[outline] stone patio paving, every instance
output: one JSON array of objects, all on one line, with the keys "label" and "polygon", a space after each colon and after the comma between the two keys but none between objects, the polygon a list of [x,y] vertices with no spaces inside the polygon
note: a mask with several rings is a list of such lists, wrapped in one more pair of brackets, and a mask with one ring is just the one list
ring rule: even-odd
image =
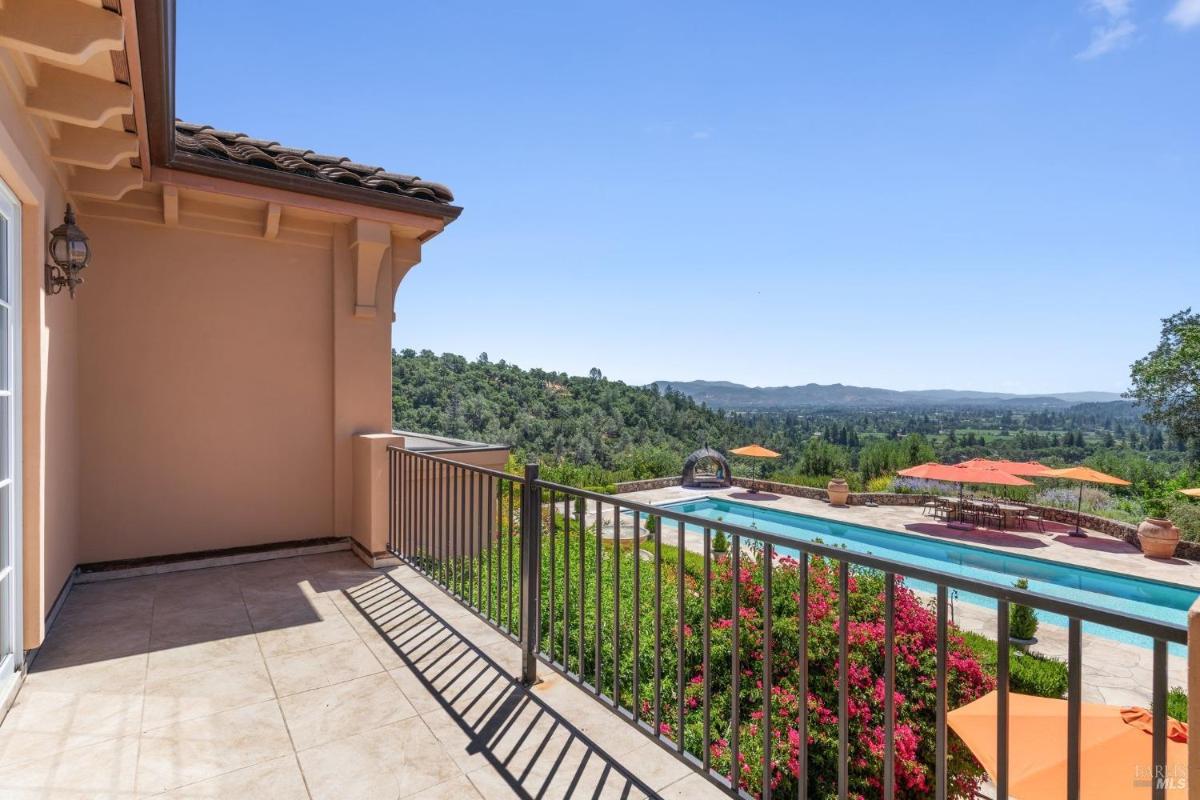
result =
[{"label": "stone patio paving", "polygon": [[543,668],[544,681],[530,691],[513,680],[520,657],[518,647],[408,568],[368,570],[348,551],[75,586],[0,730],[0,793],[6,798],[337,798],[478,798],[661,797],[694,800],[725,795],[581,691]]},{"label": "stone patio paving", "polygon": [[[923,515],[921,507],[897,506],[862,506],[834,507],[823,501],[764,493],[752,495],[739,488],[710,490],[686,489],[678,486],[625,494],[620,497],[652,505],[709,496],[718,497],[855,524],[865,525],[982,547],[1009,554],[1016,554],[1200,588],[1200,564],[1182,559],[1154,560],[1145,558],[1136,547],[1098,532],[1091,532],[1087,539],[1067,536],[1068,527],[1047,523],[1047,531],[956,530]],[[1085,633],[1083,639],[1083,671],[1084,701],[1116,705],[1151,705],[1152,650]],[[953,606],[954,621],[963,629],[996,637],[995,612],[960,601]],[[1032,650],[1065,661],[1067,652],[1067,629],[1044,623],[1039,626],[1038,641]],[[1186,688],[1186,659],[1173,653],[1168,660],[1168,686]],[[702,551],[702,536],[688,533],[685,544],[690,550]]]}]

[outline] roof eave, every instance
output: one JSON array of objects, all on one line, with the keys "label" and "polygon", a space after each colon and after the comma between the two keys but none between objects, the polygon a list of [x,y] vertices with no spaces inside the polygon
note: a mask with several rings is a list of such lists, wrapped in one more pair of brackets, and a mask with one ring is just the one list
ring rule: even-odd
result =
[{"label": "roof eave", "polygon": [[461,214],[462,207],[412,198],[360,187],[306,179],[302,176],[278,172],[251,165],[179,152],[175,146],[175,100],[174,96],[175,38],[175,0],[135,0],[139,53],[146,110],[148,147],[151,162],[155,166],[345,202],[367,207],[401,211],[451,222]]}]

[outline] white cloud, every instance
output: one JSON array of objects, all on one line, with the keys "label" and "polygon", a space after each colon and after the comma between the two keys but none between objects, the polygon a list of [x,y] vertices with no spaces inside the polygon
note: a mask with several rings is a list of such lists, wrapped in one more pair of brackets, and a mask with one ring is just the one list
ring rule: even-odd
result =
[{"label": "white cloud", "polygon": [[1167,21],[1183,30],[1200,25],[1200,0],[1178,0],[1167,16]]},{"label": "white cloud", "polygon": [[[1094,27],[1089,45],[1075,56],[1079,59],[1086,60],[1093,59],[1129,45],[1138,27],[1131,21],[1132,0],[1092,0],[1089,6],[1090,11],[1102,13],[1106,18],[1105,24]],[[1191,3],[1200,4],[1200,0],[1179,0],[1180,3]]]},{"label": "white cloud", "polygon": [[1093,59],[1129,45],[1137,27],[1128,20],[1120,20],[1110,25],[1094,29],[1092,38],[1087,48],[1077,54],[1077,58],[1083,60]]}]

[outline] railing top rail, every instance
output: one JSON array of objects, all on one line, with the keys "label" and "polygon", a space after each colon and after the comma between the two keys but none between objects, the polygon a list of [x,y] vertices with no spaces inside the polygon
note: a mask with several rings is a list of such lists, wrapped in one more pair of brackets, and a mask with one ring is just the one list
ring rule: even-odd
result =
[{"label": "railing top rail", "polygon": [[542,480],[538,480],[535,485],[557,492],[602,502],[624,510],[634,511],[699,527],[722,531],[726,534],[823,557],[969,592],[1066,616],[1179,644],[1187,644],[1187,627],[1137,615],[1125,614],[1083,603],[1043,595],[1031,591],[895,561],[877,556],[850,551],[837,546],[793,539],[777,534],[692,515],[640,502]]},{"label": "railing top rail", "polygon": [[387,450],[403,453],[409,456],[438,463],[446,464],[479,474],[512,481],[518,484],[524,483],[524,477],[506,472],[468,463],[445,457],[408,449],[394,445],[388,445]]}]

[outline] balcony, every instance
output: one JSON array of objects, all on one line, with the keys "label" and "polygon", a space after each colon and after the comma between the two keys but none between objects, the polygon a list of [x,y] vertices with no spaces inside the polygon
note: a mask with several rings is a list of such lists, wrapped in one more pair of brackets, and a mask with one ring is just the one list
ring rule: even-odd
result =
[{"label": "balcony", "polygon": [[[865,796],[1003,797],[1022,772],[1016,724],[1004,710],[1020,698],[1008,685],[1008,605],[1020,603],[1063,616],[1070,675],[1057,743],[1067,761],[1062,797],[1089,797],[1090,762],[1083,744],[1097,623],[1148,637],[1146,702],[1156,719],[1146,743],[1145,769],[1163,771],[1169,766],[1165,708],[1171,668],[1188,634],[1178,627],[812,543],[546,482],[533,467],[522,476],[395,445],[396,437],[367,437],[355,444],[363,476],[377,475],[356,505],[359,548],[176,571],[84,583],[70,591],[0,732],[0,782],[8,796],[373,798],[378,797],[791,797],[815,786],[839,797]],[[972,672],[948,610],[953,590],[983,593],[997,602],[998,673],[989,681]],[[995,685],[999,779],[988,780],[950,730],[948,716]],[[1184,793],[1146,782],[1145,797],[1182,797]],[[925,582],[921,596],[904,586],[902,576]],[[729,539],[727,553],[715,552],[716,531]],[[684,545],[701,528],[699,549]],[[914,740],[912,720],[927,723]]]},{"label": "balcony", "polygon": [[517,682],[520,648],[407,566],[374,570],[346,551],[79,585],[71,592],[0,731],[0,786],[4,797],[336,798],[607,797],[702,797],[721,793],[653,743],[635,735],[579,689],[552,675],[531,689]]}]

